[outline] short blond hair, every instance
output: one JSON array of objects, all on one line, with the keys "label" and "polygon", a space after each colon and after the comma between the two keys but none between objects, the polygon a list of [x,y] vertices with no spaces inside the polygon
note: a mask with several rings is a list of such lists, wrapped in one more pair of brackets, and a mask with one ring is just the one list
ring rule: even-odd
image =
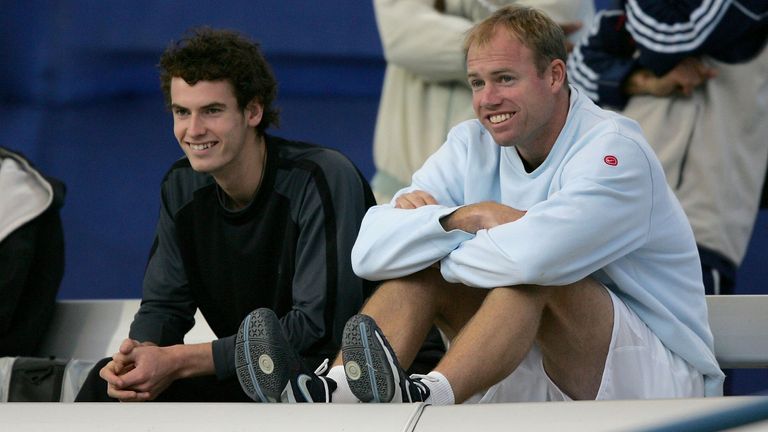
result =
[{"label": "short blond hair", "polygon": [[504,28],[512,36],[533,52],[535,65],[539,74],[543,73],[553,60],[559,59],[565,62],[567,58],[566,39],[562,28],[544,13],[534,8],[515,5],[511,5],[500,9],[487,18],[475,25],[468,33],[464,42],[464,52],[466,56],[470,47],[475,46],[482,46],[488,44],[494,35],[497,28]]}]

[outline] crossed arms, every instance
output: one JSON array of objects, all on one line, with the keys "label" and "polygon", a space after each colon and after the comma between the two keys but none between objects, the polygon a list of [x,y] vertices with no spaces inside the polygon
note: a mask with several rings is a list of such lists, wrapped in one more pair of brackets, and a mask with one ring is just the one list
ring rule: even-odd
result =
[{"label": "crossed arms", "polygon": [[[450,214],[441,218],[440,222],[445,231],[459,230],[474,234],[481,229],[489,229],[499,225],[515,221],[521,218],[526,212],[505,205],[490,201],[486,201],[462,207]],[[438,205],[437,201],[428,192],[417,190],[397,196],[395,207],[403,209],[413,209],[428,205]]]}]

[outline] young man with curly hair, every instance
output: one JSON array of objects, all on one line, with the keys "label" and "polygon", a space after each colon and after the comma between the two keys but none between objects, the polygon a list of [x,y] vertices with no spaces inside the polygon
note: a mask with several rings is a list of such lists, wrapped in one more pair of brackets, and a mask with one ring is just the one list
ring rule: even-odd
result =
[{"label": "young man with curly hair", "polygon": [[[128,336],[111,359],[105,359],[95,367],[78,396],[79,401],[93,400],[250,401],[236,380],[235,357],[236,334],[243,318],[254,308],[269,308],[276,313],[292,348],[311,366],[337,350],[344,322],[361,307],[371,285],[353,274],[349,255],[364,213],[374,200],[365,180],[349,160],[336,151],[268,135],[266,130],[278,122],[279,115],[273,104],[278,86],[257,44],[234,32],[201,28],[168,48],[160,58],[161,86],[174,123],[173,132],[185,156],[174,163],[162,181],[160,216],[144,279],[142,303]],[[206,344],[183,344],[184,335],[192,328],[198,307],[218,339]]]}]

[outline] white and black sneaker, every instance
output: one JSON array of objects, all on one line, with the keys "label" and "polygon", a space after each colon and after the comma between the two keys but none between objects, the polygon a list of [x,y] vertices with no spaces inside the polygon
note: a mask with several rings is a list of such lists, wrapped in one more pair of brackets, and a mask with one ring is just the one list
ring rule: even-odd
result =
[{"label": "white and black sneaker", "polygon": [[394,351],[375,322],[370,316],[359,314],[350,318],[345,325],[342,341],[342,356],[344,368],[348,383],[354,395],[362,402],[416,402],[425,401],[430,393],[429,389],[422,381],[422,377],[418,376],[409,377],[401,367]]},{"label": "white and black sneaker", "polygon": [[337,389],[337,383],[332,379],[321,375],[328,370],[328,361],[327,359],[313,372],[305,371],[292,375],[287,385],[282,394],[282,402],[297,403],[297,402],[316,403],[331,403],[332,393]]},{"label": "white and black sneaker", "polygon": [[301,360],[284,336],[280,322],[272,310],[265,308],[260,308],[250,313],[242,322],[237,335],[235,350],[235,362],[238,379],[245,393],[255,401],[264,402],[330,402],[332,393],[336,388],[336,383],[329,378],[320,376],[327,368],[327,360],[314,372],[304,371]]}]

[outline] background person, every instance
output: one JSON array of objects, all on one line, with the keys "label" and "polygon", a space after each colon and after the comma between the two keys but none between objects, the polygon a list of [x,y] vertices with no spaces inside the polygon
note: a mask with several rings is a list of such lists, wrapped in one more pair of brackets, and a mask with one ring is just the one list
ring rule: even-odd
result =
[{"label": "background person", "polygon": [[588,37],[577,44],[569,60],[569,73],[574,85],[600,105],[616,109],[640,123],[649,142],[662,162],[668,181],[685,210],[696,236],[707,294],[728,294],[734,292],[736,272],[745,255],[759,207],[768,159],[768,124],[764,120],[768,114],[768,3],[760,1],[735,2],[695,1],[669,7],[668,2],[656,0],[615,1],[596,15]]},{"label": "background person", "polygon": [[43,338],[53,315],[56,298],[64,272],[65,246],[60,210],[64,203],[65,191],[64,184],[57,180],[43,175],[22,155],[0,146],[0,300],[0,356],[33,356]]}]

